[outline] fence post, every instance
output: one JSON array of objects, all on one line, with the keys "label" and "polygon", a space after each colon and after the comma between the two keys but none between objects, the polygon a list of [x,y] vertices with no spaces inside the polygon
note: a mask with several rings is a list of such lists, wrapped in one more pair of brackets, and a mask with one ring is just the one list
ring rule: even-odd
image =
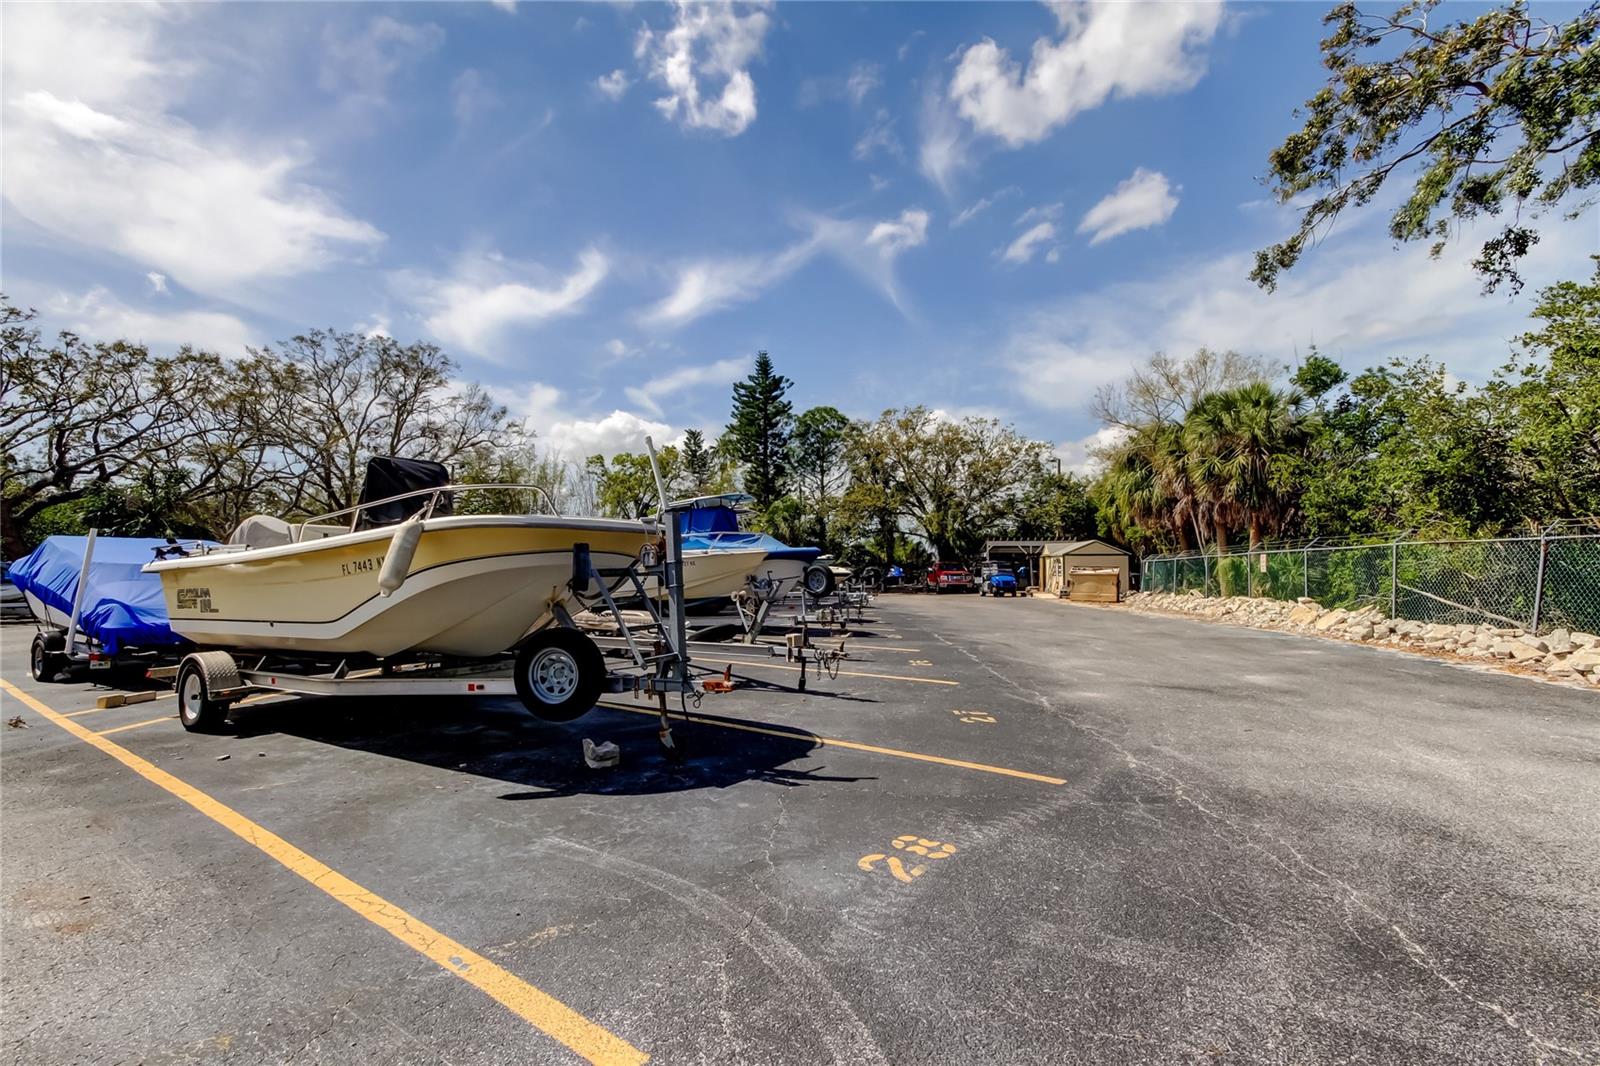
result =
[{"label": "fence post", "polygon": [[1209,596],[1210,592],[1209,557],[1202,553],[1203,573],[1203,585],[1202,594]]},{"label": "fence post", "polygon": [[1302,558],[1303,597],[1309,598],[1309,545],[1302,550]]},{"label": "fence post", "polygon": [[1390,605],[1388,617],[1394,619],[1398,617],[1397,607],[1398,565],[1398,542],[1391,542],[1391,588]]},{"label": "fence post", "polygon": [[1540,624],[1548,548],[1548,527],[1542,527],[1540,533],[1538,562],[1530,632],[1537,635]]}]

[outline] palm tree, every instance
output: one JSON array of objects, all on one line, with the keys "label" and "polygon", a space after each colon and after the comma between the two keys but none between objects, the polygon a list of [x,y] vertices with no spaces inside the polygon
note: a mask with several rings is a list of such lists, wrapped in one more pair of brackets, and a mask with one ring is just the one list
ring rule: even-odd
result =
[{"label": "palm tree", "polygon": [[1189,452],[1189,471],[1199,500],[1215,531],[1219,555],[1227,555],[1228,529],[1247,526],[1251,553],[1258,550],[1265,536],[1279,528],[1292,502],[1279,486],[1282,467],[1304,445],[1305,433],[1299,422],[1303,400],[1298,393],[1278,391],[1262,381],[1207,395],[1191,409],[1184,428],[1184,440]]},{"label": "palm tree", "polygon": [[1118,525],[1135,528],[1186,551],[1193,549],[1197,534],[1195,500],[1181,428],[1172,424],[1156,424],[1134,433],[1109,455],[1099,492],[1104,507]]}]

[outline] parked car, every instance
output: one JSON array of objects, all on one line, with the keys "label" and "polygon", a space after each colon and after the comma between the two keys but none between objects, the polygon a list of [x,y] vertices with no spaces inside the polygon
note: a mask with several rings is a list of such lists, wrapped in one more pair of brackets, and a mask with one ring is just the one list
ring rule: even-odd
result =
[{"label": "parked car", "polygon": [[1016,575],[1010,566],[997,563],[984,563],[980,569],[978,590],[980,595],[1003,596],[1016,596],[1020,593]]},{"label": "parked car", "polygon": [[930,590],[940,594],[949,591],[964,592],[970,591],[973,586],[973,577],[964,565],[956,562],[938,562],[930,569],[927,576],[927,583]]}]

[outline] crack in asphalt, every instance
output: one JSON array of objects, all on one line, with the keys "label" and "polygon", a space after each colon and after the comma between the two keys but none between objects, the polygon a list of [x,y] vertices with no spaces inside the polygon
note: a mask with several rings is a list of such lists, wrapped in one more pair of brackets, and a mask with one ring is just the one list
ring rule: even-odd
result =
[{"label": "crack in asphalt", "polygon": [[[1477,996],[1467,990],[1465,980],[1450,975],[1434,959],[1427,949],[1391,918],[1366,901],[1355,887],[1310,860],[1290,843],[1259,826],[1245,825],[1203,802],[1186,781],[1164,768],[1145,761],[1103,731],[1078,719],[1037,689],[1022,684],[931,627],[929,633],[951,650],[961,654],[1005,686],[1053,714],[1064,716],[1072,725],[1117,753],[1131,768],[1156,778],[1168,787],[1176,798],[1213,823],[1213,835],[1226,843],[1247,846],[1296,880],[1317,882],[1344,898],[1346,912],[1353,905],[1389,931],[1413,965],[1477,1008],[1496,1016],[1501,1022],[1522,1035],[1543,1061],[1543,1052],[1556,1053],[1578,1062],[1589,1059],[1587,1052],[1549,1040],[1518,1020],[1516,1014],[1498,1003]],[[1309,878],[1257,841],[1261,836],[1284,849]],[[1232,837],[1222,831],[1218,826],[1227,828]]]}]

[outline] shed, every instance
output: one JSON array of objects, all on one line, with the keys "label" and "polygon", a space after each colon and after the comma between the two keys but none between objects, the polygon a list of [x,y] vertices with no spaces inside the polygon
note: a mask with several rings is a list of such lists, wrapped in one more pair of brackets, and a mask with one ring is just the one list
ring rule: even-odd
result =
[{"label": "shed", "polygon": [[1113,569],[1117,570],[1117,590],[1119,598],[1125,597],[1129,590],[1129,552],[1098,540],[1082,540],[1067,542],[1047,542],[1042,549],[1042,563],[1045,592],[1062,595],[1070,593],[1072,579],[1071,568]]}]

